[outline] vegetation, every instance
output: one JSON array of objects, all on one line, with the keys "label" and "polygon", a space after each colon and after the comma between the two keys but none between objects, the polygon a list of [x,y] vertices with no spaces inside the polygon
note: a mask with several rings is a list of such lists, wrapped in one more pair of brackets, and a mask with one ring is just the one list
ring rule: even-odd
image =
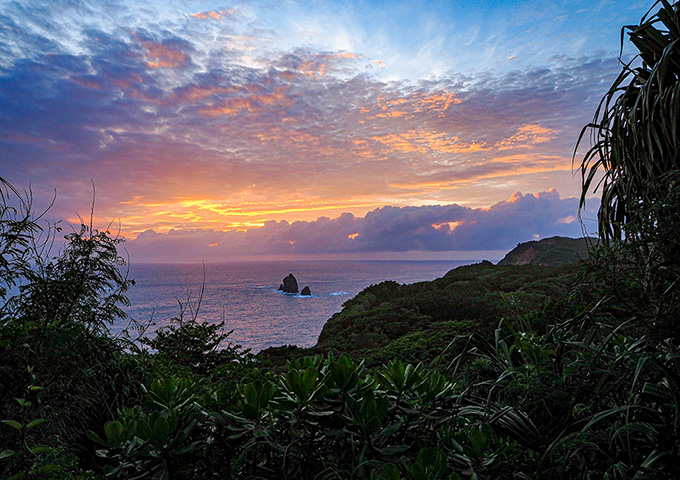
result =
[{"label": "vegetation", "polygon": [[637,292],[641,291],[644,301],[630,307],[635,309],[640,317],[645,318],[653,336],[674,335],[680,291],[680,242],[678,234],[680,226],[680,101],[677,93],[680,89],[680,4],[659,0],[638,25],[623,28],[640,54],[625,67],[601,102],[592,123],[584,128],[579,143],[588,130],[592,131],[593,145],[581,162],[582,183],[581,206],[597,179],[601,177],[597,185],[601,190],[601,206],[598,214],[599,234],[604,247],[599,255],[607,270],[617,273],[611,278],[617,282],[615,293],[620,301],[627,303],[629,298],[640,298]]},{"label": "vegetation", "polygon": [[317,345],[317,350],[351,352],[388,345],[392,341],[406,334],[430,328],[441,322],[474,320],[477,328],[492,331],[501,317],[514,313],[516,309],[531,310],[550,300],[558,300],[567,296],[576,279],[580,267],[576,265],[546,268],[528,265],[499,267],[487,262],[459,267],[437,280],[409,285],[400,285],[394,282],[384,282],[366,289],[354,298],[345,303],[342,311],[335,315],[325,324]]},{"label": "vegetation", "polygon": [[602,244],[593,250],[590,263],[558,267],[474,265],[457,269],[436,281],[404,286],[389,281],[366,289],[329,321],[314,352],[291,348],[270,354],[269,359],[290,358],[282,372],[230,343],[221,325],[203,325],[194,309],[184,310],[142,348],[128,336],[112,337],[108,330],[111,320],[124,318],[125,293],[132,284],[122,273],[125,262],[116,251],[121,239],[87,225],[65,236],[64,247],[53,253],[56,226],[45,225],[32,210],[31,196],[0,180],[0,475],[1,479],[209,479],[213,478],[378,479],[674,479],[680,459],[680,353],[678,349],[678,204],[675,121],[677,88],[675,39],[680,29],[677,9],[663,0],[638,27],[627,27],[644,63],[640,68],[627,67],[606,98],[594,121],[600,138],[581,164],[585,196],[600,168],[605,170],[600,221]]},{"label": "vegetation", "polygon": [[590,247],[596,242],[596,239],[590,238],[582,238],[576,239],[556,236],[535,241],[521,243],[514,249],[507,254],[499,263],[499,265],[522,265],[529,264],[534,265],[557,266],[567,263],[571,263],[588,259]]},{"label": "vegetation", "polygon": [[[581,163],[582,183],[581,206],[586,205],[584,201],[602,172],[604,176],[597,185],[601,188],[601,207],[598,215],[600,236],[604,242],[634,236],[643,238],[648,234],[655,235],[643,226],[648,222],[644,215],[656,210],[658,204],[677,196],[678,172],[680,168],[680,128],[678,121],[680,114],[680,101],[677,96],[680,74],[680,11],[667,0],[659,0],[648,14],[638,25],[625,27],[621,34],[627,31],[629,38],[639,53],[622,71],[600,103],[593,122],[583,129],[581,139],[590,128],[594,143]],[[652,221],[654,226],[663,227],[663,216]]]}]

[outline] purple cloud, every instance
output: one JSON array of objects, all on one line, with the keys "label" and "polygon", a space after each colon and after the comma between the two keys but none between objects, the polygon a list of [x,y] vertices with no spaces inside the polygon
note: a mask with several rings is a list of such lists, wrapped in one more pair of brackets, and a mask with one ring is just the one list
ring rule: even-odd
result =
[{"label": "purple cloud", "polygon": [[[556,190],[528,195],[516,193],[507,201],[500,202],[488,208],[472,208],[455,205],[411,207],[383,207],[371,211],[363,218],[346,213],[335,218],[321,217],[313,221],[267,221],[262,227],[239,231],[220,231],[200,229],[184,230],[171,230],[167,233],[158,233],[152,230],[145,231],[135,239],[125,244],[133,261],[144,262],[228,261],[248,256],[275,255],[280,256],[354,254],[382,252],[452,252],[509,250],[520,242],[557,235],[577,237],[582,235],[582,225],[577,221],[578,200],[574,198],[561,198]],[[595,207],[589,204],[587,212],[594,216]]]}]

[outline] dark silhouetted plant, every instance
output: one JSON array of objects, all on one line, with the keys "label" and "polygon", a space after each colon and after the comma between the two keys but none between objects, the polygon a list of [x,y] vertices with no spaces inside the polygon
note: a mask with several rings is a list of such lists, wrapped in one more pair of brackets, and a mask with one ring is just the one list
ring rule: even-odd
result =
[{"label": "dark silhouetted plant", "polygon": [[658,0],[638,25],[623,27],[622,40],[625,33],[639,52],[636,58],[624,66],[623,70],[602,100],[592,123],[583,130],[579,143],[589,128],[592,132],[594,144],[585,156],[579,168],[582,174],[581,206],[585,205],[586,197],[596,185],[601,189],[601,204],[598,217],[600,238],[607,243],[612,240],[645,234],[626,227],[630,224],[635,225],[644,220],[641,214],[657,203],[666,199],[670,190],[676,188],[680,171],[680,31],[680,11],[667,0]]},{"label": "dark silhouetted plant", "polygon": [[0,176],[0,303],[0,318],[7,313],[7,301],[10,289],[15,287],[24,274],[31,269],[32,249],[36,238],[42,231],[42,227],[38,223],[41,216],[34,213],[32,207],[32,196],[30,191],[20,192]]}]

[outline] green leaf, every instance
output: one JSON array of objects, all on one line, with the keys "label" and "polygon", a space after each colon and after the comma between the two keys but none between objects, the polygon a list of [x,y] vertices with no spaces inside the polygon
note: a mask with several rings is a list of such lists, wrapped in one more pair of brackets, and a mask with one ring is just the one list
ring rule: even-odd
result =
[{"label": "green leaf", "polygon": [[109,422],[105,425],[104,429],[107,436],[107,440],[106,444],[111,447],[120,446],[123,440],[123,432],[124,428],[122,424],[118,421],[112,421],[114,422]]},{"label": "green leaf", "polygon": [[429,480],[428,477],[425,467],[419,463],[415,463],[410,469],[410,473],[414,480]]},{"label": "green leaf", "polygon": [[24,472],[20,472],[8,478],[7,480],[17,480],[25,477],[26,475],[26,473]]},{"label": "green leaf", "polygon": [[30,449],[30,450],[33,454],[48,453],[54,451],[55,449],[51,447],[47,446],[37,446]]},{"label": "green leaf", "polygon": [[468,435],[468,438],[476,455],[479,456],[487,449],[491,442],[492,434],[490,427],[488,425],[484,425],[481,430],[477,429],[472,430]]},{"label": "green leaf", "polygon": [[16,456],[18,456],[22,453],[18,451],[7,450],[3,450],[5,451],[0,452],[0,459],[10,458]]},{"label": "green leaf", "polygon": [[317,377],[318,371],[315,367],[310,367],[305,370],[303,375],[302,382],[302,386],[305,393],[311,392],[313,388]]},{"label": "green leaf", "polygon": [[391,445],[393,446],[388,446],[382,449],[375,449],[379,451],[384,455],[391,456],[403,453],[409,449],[409,445]]},{"label": "green leaf", "polygon": [[88,430],[86,433],[87,437],[91,440],[95,442],[103,445],[107,445],[107,444],[102,438],[92,431]]},{"label": "green leaf", "polygon": [[47,421],[47,419],[37,419],[32,421],[27,424],[26,429],[30,429],[35,427]]},{"label": "green leaf", "polygon": [[401,428],[404,423],[405,422],[401,421],[385,427],[376,437],[390,436],[391,435]]},{"label": "green leaf", "polygon": [[168,439],[170,428],[167,418],[164,416],[160,416],[154,424],[153,430],[154,438],[161,442],[166,442]]},{"label": "green leaf", "polygon": [[36,473],[50,473],[62,470],[63,467],[60,466],[55,464],[48,464],[43,466],[42,466],[36,470]]},{"label": "green leaf", "polygon": [[109,458],[108,454],[108,450],[100,449],[99,449],[95,451],[96,456],[103,458]]},{"label": "green leaf", "polygon": [[21,430],[22,429],[22,425],[18,422],[11,420],[2,420],[0,423],[2,423],[11,427],[17,430]]},{"label": "green leaf", "polygon": [[642,468],[650,468],[654,462],[660,458],[661,457],[665,455],[665,452],[659,452],[655,450],[656,451],[653,451],[641,465]]},{"label": "green leaf", "polygon": [[150,440],[152,435],[152,428],[150,424],[150,420],[147,418],[142,418],[137,424],[137,434],[140,439],[146,442]]},{"label": "green leaf", "polygon": [[152,480],[165,480],[169,479],[169,473],[166,468],[165,465],[161,464],[157,469],[152,478]]},{"label": "green leaf", "polygon": [[401,478],[398,467],[393,464],[387,464],[382,467],[382,472],[378,480],[401,480]]}]

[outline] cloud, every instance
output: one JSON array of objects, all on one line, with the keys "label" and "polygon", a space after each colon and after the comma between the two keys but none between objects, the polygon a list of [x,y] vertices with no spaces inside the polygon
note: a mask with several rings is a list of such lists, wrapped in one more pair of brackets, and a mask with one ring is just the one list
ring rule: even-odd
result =
[{"label": "cloud", "polygon": [[275,65],[282,69],[284,74],[292,71],[313,79],[319,79],[327,76],[331,74],[346,73],[352,73],[352,68],[358,60],[364,60],[361,56],[350,52],[314,52],[302,49],[296,49],[293,53],[283,55],[280,59],[275,62]]},{"label": "cloud", "polygon": [[[360,217],[345,213],[335,218],[321,217],[313,221],[266,221],[262,227],[224,231],[200,229],[171,230],[165,234],[147,230],[125,245],[134,261],[141,262],[227,261],[248,256],[276,255],[284,257],[294,255],[327,255],[418,251],[423,252],[501,250],[509,250],[519,242],[556,235],[577,237],[582,235],[582,225],[577,221],[578,200],[574,198],[561,198],[556,190],[531,194],[514,193],[510,199],[486,208],[470,208],[454,204],[413,207],[397,207],[387,206],[375,209]],[[594,206],[589,204],[586,212],[594,214]]]},{"label": "cloud", "polygon": [[236,9],[228,9],[226,10],[213,10],[202,12],[192,14],[191,17],[204,20],[209,19],[218,20],[222,20],[223,17],[228,16],[232,16],[236,14]]},{"label": "cloud", "polygon": [[177,48],[161,43],[145,40],[140,40],[140,43],[144,46],[147,56],[147,66],[152,69],[159,68],[167,68],[172,69],[184,66],[189,60],[189,56],[184,52]]},{"label": "cloud", "polygon": [[[101,193],[97,206],[103,217],[120,218],[128,236],[152,228],[165,232],[172,228],[211,227],[219,223],[234,224],[240,218],[176,204],[178,198],[204,199],[207,203],[238,206],[246,202],[280,203],[283,207],[260,210],[290,210],[301,197],[311,199],[304,219],[316,218],[320,213],[313,205],[346,204],[349,197],[361,205],[448,203],[481,196],[476,204],[489,204],[522,187],[507,180],[521,176],[564,171],[563,182],[571,182],[571,151],[591,92],[599,88],[599,80],[571,81],[572,66],[556,65],[551,71],[523,72],[524,82],[517,82],[518,72],[495,78],[443,78],[435,82],[385,84],[362,74],[347,79],[332,69],[312,75],[301,74],[301,64],[319,62],[318,56],[296,52],[300,63],[291,62],[288,54],[270,58],[267,69],[235,64],[205,71],[192,62],[197,47],[175,38],[138,41],[133,35],[116,37],[90,30],[88,37],[99,39],[88,56],[46,55],[36,60],[23,60],[0,72],[0,105],[4,114],[0,119],[0,165],[14,165],[15,182],[81,193],[79,205],[65,205],[62,211],[69,219],[73,210],[89,204],[91,178]],[[577,69],[612,70],[612,63],[593,60]],[[338,52],[336,58],[324,53],[324,61],[362,62]],[[256,223],[285,217],[262,214]],[[368,206],[350,210],[365,215]],[[557,184],[573,195],[576,188]],[[497,185],[480,191],[482,183]],[[544,183],[541,188],[552,188],[556,183]]]},{"label": "cloud", "polygon": [[[118,218],[129,238],[151,229],[160,232],[264,226],[270,221],[313,221],[323,214],[335,219],[347,211],[361,219],[376,207],[455,203],[467,207],[495,204],[518,190],[547,191],[553,186],[569,197],[579,192],[571,173],[571,154],[581,126],[585,123],[620,66],[611,55],[590,51],[584,56],[554,56],[538,65],[512,61],[514,70],[442,71],[437,77],[413,78],[396,77],[389,71],[396,58],[374,49],[351,49],[352,44],[367,46],[356,23],[339,28],[347,13],[335,17],[331,7],[326,16],[262,11],[248,2],[233,11],[209,9],[185,13],[151,4],[143,8],[121,1],[103,9],[99,3],[65,2],[60,10],[34,2],[7,2],[0,7],[0,172],[20,187],[32,183],[35,193],[59,191],[52,217],[70,220],[91,203],[91,180],[97,185],[97,215],[105,222]],[[346,231],[337,248],[368,244],[368,232]],[[355,42],[333,39],[334,49],[321,38],[327,21],[334,32],[354,32]],[[449,239],[442,232],[459,220],[440,219],[433,238]],[[419,16],[403,30],[413,32],[433,15]],[[434,49],[443,34],[422,30]],[[313,36],[301,33],[308,19]],[[375,19],[394,29],[391,19]],[[438,63],[453,64],[452,54]],[[398,17],[409,21],[406,9]]]},{"label": "cloud", "polygon": [[496,148],[500,151],[521,148],[529,148],[534,145],[541,143],[545,143],[550,141],[557,137],[560,131],[539,125],[527,124],[522,126],[518,129],[516,134],[504,139],[497,143]]}]

